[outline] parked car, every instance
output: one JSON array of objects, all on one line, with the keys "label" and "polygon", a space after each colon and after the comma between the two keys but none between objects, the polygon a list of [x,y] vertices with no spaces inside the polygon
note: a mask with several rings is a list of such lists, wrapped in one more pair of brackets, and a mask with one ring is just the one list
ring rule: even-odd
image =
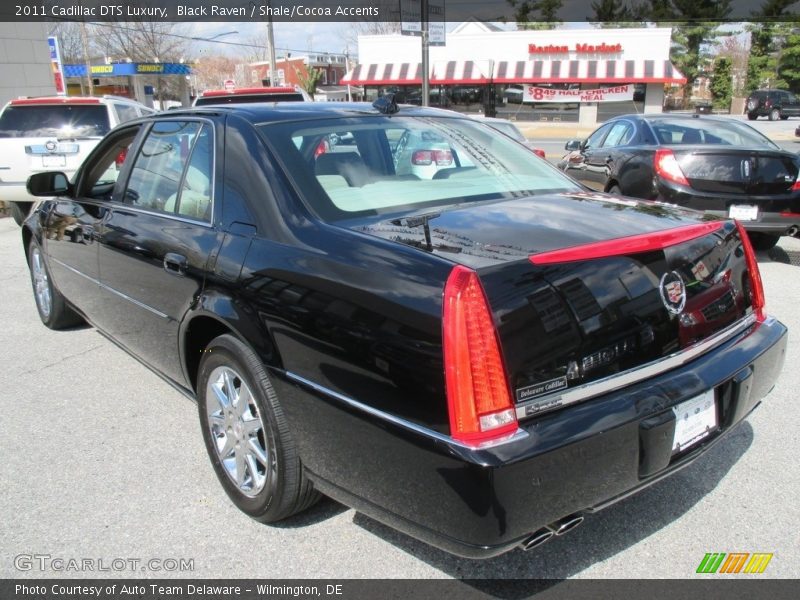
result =
[{"label": "parked car", "polygon": [[26,191],[26,181],[31,174],[57,168],[70,177],[102,137],[118,124],[156,111],[127,98],[113,96],[91,97],[56,96],[50,97],[19,98],[8,102],[0,112],[0,200],[9,203],[14,220],[19,224],[27,217],[34,200]]},{"label": "parked car", "polygon": [[794,94],[784,90],[765,89],[763,90],[757,90],[750,94],[747,100],[745,110],[749,120],[754,120],[761,116],[767,116],[771,121],[775,121],[779,119],[785,120],[791,117],[795,117],[800,116],[800,99]]},{"label": "parked car", "polygon": [[[59,172],[35,173],[27,185],[42,200],[22,231],[39,315],[46,326],[59,329],[83,318],[197,401],[202,434],[216,477],[235,505],[259,522],[278,522],[312,505],[321,492],[426,542],[463,556],[490,557],[518,547],[530,549],[577,526],[587,516],[694,462],[736,427],[772,388],[785,360],[786,328],[768,315],[755,255],[741,226],[677,207],[592,193],[492,128],[450,112],[383,102],[217,106],[155,115],[126,124],[107,134],[71,182]],[[434,136],[449,146],[454,159],[445,176],[422,178],[397,173],[391,144],[407,132]],[[321,141],[341,132],[353,133],[355,152],[319,151]],[[127,155],[115,179],[105,175],[122,149]],[[69,215],[73,235],[57,235],[62,215]],[[690,320],[704,314],[702,327]]]},{"label": "parked car", "polygon": [[572,140],[564,146],[569,152],[559,163],[560,168],[579,181],[593,189],[627,196],[657,200],[705,211],[707,214],[738,219],[746,228],[756,249],[769,249],[777,243],[781,235],[795,234],[800,226],[800,160],[796,154],[785,151],[748,125],[728,118],[720,117],[658,114],[654,115],[628,115],[615,118],[602,125],[584,141]]},{"label": "parked car", "polygon": [[524,145],[541,158],[546,158],[545,151],[537,146],[534,142],[528,140],[516,125],[515,123],[506,119],[491,117],[487,117],[483,115],[470,115],[517,141]]},{"label": "parked car", "polygon": [[283,86],[281,87],[255,87],[207,90],[200,93],[193,102],[193,106],[201,106],[215,104],[270,102],[305,101],[313,101],[307,92],[298,86]]}]

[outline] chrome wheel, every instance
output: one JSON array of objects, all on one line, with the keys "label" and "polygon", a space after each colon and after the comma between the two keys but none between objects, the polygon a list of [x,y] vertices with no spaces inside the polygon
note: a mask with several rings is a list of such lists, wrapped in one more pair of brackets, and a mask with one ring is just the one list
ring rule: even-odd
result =
[{"label": "chrome wheel", "polygon": [[39,248],[33,247],[31,254],[31,270],[33,281],[36,300],[39,310],[45,320],[49,318],[52,308],[52,299],[50,283],[45,265]]},{"label": "chrome wheel", "polygon": [[213,447],[225,472],[241,493],[249,497],[254,497],[262,491],[267,481],[276,470],[275,456],[268,441],[266,428],[252,393],[242,377],[230,367],[220,366],[211,371],[206,390],[206,416]]}]

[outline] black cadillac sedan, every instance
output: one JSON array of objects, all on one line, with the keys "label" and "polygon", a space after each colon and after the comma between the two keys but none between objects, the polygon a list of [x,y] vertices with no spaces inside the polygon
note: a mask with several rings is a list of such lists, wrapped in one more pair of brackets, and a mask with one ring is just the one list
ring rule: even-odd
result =
[{"label": "black cadillac sedan", "polygon": [[444,111],[403,106],[384,100],[373,105],[292,103],[215,106],[157,114],[116,128],[95,149],[71,183],[62,173],[36,173],[27,185],[41,200],[21,230],[40,318],[51,329],[87,321],[196,401],[205,444],[218,480],[236,506],[259,522],[278,522],[312,505],[320,492],[440,548],[468,557],[490,557],[518,547],[530,549],[577,526],[586,517],[693,462],[741,422],[771,390],[784,363],[786,328],[768,315],[755,255],[741,224],[674,207],[589,192],[529,150],[480,122]]},{"label": "black cadillac sedan", "polygon": [[774,246],[782,235],[793,235],[800,231],[800,159],[796,154],[783,150],[750,126],[732,119],[707,116],[655,114],[622,116],[604,123],[584,141],[572,140],[564,147],[570,152],[559,162],[559,167],[574,178],[593,189],[633,197],[663,201],[704,211],[708,214],[737,219],[744,224],[756,249],[766,250]]}]

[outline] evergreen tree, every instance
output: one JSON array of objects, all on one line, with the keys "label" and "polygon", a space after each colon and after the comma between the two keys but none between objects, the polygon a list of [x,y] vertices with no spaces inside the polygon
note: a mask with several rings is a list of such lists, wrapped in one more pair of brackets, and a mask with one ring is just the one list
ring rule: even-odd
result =
[{"label": "evergreen tree", "polygon": [[514,8],[514,17],[519,29],[537,30],[554,29],[561,23],[557,16],[558,11],[562,8],[563,0],[507,0],[510,5]]},{"label": "evergreen tree", "polygon": [[715,108],[726,110],[730,108],[732,93],[732,61],[727,57],[719,57],[714,62],[714,68],[711,80],[710,87],[713,99],[713,104]]},{"label": "evergreen tree", "polygon": [[647,16],[649,20],[661,22],[672,22],[672,37],[671,60],[687,79],[683,94],[685,101],[690,98],[693,84],[702,71],[702,64],[709,47],[715,44],[718,37],[722,35],[719,29],[720,21],[725,19],[731,12],[731,0],[651,0]]},{"label": "evergreen tree", "polygon": [[795,93],[800,93],[800,29],[796,29],[786,36],[780,55],[777,68],[778,74],[778,82],[786,85],[787,88]]},{"label": "evergreen tree", "polygon": [[592,2],[591,7],[594,11],[594,17],[588,19],[603,28],[636,27],[640,27],[644,24],[646,9],[644,4],[638,4],[631,1],[621,0],[597,0],[596,2]]}]

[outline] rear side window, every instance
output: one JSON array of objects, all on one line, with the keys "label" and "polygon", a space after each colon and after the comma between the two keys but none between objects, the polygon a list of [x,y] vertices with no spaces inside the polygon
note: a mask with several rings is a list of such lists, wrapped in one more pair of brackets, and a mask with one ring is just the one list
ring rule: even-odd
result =
[{"label": "rear side window", "polygon": [[[141,208],[168,213],[176,213],[195,218],[206,219],[210,208],[211,183],[209,130],[197,122],[184,122],[166,121],[156,123],[149,132],[135,160],[125,194],[125,202]],[[194,154],[196,142],[200,139],[202,147]]]},{"label": "rear side window", "polygon": [[619,122],[614,124],[614,125],[603,143],[603,147],[610,147],[626,145],[629,142],[633,135],[633,128],[631,124],[627,122]]},{"label": "rear side window", "polygon": [[79,105],[59,104],[57,105],[33,105],[7,106],[0,117],[0,138],[39,137],[75,138],[102,137],[111,129],[106,106],[99,104],[93,105]]},{"label": "rear side window", "polygon": [[120,103],[114,103],[113,105],[116,112],[118,122],[121,123],[137,118],[139,115],[137,109],[133,106]]}]

